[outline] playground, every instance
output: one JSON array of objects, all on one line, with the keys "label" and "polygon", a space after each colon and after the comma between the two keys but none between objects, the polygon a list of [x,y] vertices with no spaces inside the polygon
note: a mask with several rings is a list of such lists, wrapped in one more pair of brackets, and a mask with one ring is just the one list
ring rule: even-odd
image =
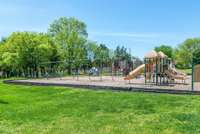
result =
[{"label": "playground", "polygon": [[[59,77],[55,77],[46,76],[46,78],[31,79],[19,80],[15,80],[9,81],[10,83],[21,84],[42,85],[71,86],[76,87],[80,87],[108,89],[125,90],[148,91],[165,92],[171,91],[178,92],[191,91],[200,92],[200,82],[199,78],[200,74],[200,70],[199,63],[194,63],[193,65],[192,76],[188,76],[182,72],[176,69],[173,61],[169,58],[162,52],[151,51],[145,55],[144,64],[142,64],[133,69],[130,65],[124,62],[120,62],[117,64],[112,64],[111,68],[107,67],[101,68],[95,67],[91,67],[88,71],[76,69],[76,72],[72,76],[68,76],[60,75]],[[81,72],[86,72],[84,74]],[[133,71],[128,71],[131,70]]]}]

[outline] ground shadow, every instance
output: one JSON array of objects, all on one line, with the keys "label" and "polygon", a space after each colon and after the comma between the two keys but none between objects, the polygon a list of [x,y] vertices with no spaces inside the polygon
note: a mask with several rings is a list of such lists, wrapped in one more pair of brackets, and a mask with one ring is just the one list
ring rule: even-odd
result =
[{"label": "ground shadow", "polygon": [[163,86],[167,86],[174,87],[176,85],[174,84],[167,84],[167,83],[159,85],[148,83],[147,84],[143,83],[135,83],[131,82],[126,84],[133,85],[138,85],[142,86],[140,85],[145,86],[150,86],[151,87],[158,86],[162,87]]},{"label": "ground shadow", "polygon": [[9,104],[9,103],[0,99],[0,104]]}]

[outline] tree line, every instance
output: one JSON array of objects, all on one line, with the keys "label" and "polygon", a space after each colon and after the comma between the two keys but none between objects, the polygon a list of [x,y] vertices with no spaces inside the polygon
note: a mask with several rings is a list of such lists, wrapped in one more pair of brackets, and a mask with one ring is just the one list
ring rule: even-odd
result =
[{"label": "tree line", "polygon": [[93,66],[111,66],[112,63],[115,63],[120,60],[126,60],[127,62],[131,62],[132,55],[128,53],[126,48],[118,46],[114,51],[110,49],[104,44],[99,44],[94,41],[88,40],[88,36],[86,24],[83,22],[74,18],[62,17],[58,19],[53,21],[50,26],[47,33],[27,32],[16,32],[12,33],[9,37],[3,38],[0,42],[0,72],[2,77],[38,77],[47,73],[54,73],[63,71],[67,70],[67,74],[71,74],[73,69],[84,68],[82,69],[90,68]]},{"label": "tree line", "polygon": [[[94,66],[99,67],[103,66],[107,66],[111,67],[113,64],[117,67],[120,61],[126,61],[127,65],[134,68],[138,67],[132,62],[134,58],[136,64],[142,64],[142,60],[138,58],[134,57],[129,53],[128,53],[126,48],[124,47],[117,46],[115,50],[110,49],[104,44],[100,44],[94,41],[88,39],[87,27],[85,23],[81,21],[74,18],[61,17],[51,23],[46,33],[30,32],[13,32],[9,37],[3,38],[0,42],[0,77],[38,77],[45,74],[50,73],[56,73],[63,72],[67,70],[67,74],[71,74],[72,70],[81,68],[85,70]],[[191,68],[193,59],[199,59],[200,47],[200,38],[193,38],[191,39],[187,39],[176,48],[172,48],[171,46],[167,45],[161,45],[155,48],[156,51],[162,51],[175,61],[178,68]]]},{"label": "tree line", "polygon": [[189,69],[193,66],[192,65],[193,62],[200,63],[200,57],[199,59],[200,53],[200,38],[189,38],[191,39],[187,39],[182,43],[177,46],[179,47],[174,48],[168,45],[163,45],[156,47],[155,48],[155,49],[157,52],[162,51],[170,58],[174,61],[175,61],[176,67],[180,69]]}]

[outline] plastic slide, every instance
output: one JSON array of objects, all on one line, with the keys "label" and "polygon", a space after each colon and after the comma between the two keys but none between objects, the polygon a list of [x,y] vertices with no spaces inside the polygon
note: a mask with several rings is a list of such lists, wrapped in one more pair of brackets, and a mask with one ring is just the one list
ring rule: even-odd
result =
[{"label": "plastic slide", "polygon": [[143,64],[141,65],[134,70],[129,73],[130,74],[123,79],[125,80],[129,80],[133,79],[137,76],[143,72],[141,71],[145,68],[145,64]]},{"label": "plastic slide", "polygon": [[185,74],[178,71],[174,68],[170,68],[169,70],[165,71],[165,72],[169,77],[173,79],[186,80],[187,78]]}]

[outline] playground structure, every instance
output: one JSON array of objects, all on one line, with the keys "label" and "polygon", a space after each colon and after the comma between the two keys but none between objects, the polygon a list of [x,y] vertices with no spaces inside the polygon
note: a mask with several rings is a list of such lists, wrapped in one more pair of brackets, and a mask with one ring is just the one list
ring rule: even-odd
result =
[{"label": "playground structure", "polygon": [[[135,69],[132,72],[131,70],[134,63],[128,63],[127,61],[123,60],[118,60],[113,62],[111,61],[107,61],[108,64],[102,64],[93,62],[93,64],[86,66],[82,67],[80,64],[78,67],[74,66],[71,70],[71,73],[73,77],[73,79],[80,80],[78,79],[82,76],[87,76],[90,81],[94,80],[97,81],[97,80],[101,81],[103,80],[103,76],[110,76],[112,77],[112,81],[117,81],[120,77],[124,77],[125,82],[128,79],[129,83],[134,79],[144,76],[144,84],[167,85],[171,84],[175,84],[176,80],[178,80],[182,82],[182,84],[186,84],[187,75],[177,70],[173,64],[172,60],[162,52],[151,51],[145,55],[144,62],[144,64],[140,65]],[[58,75],[62,80],[62,77],[66,76],[67,73],[63,70],[59,71]],[[48,74],[44,77],[51,78],[51,75]],[[56,77],[55,73],[52,77]],[[70,63],[66,63],[64,64],[68,64]]]},{"label": "playground structure", "polygon": [[[45,83],[66,85],[74,85],[74,86],[78,85],[78,87],[85,86],[98,87],[120,88],[125,89],[123,88],[144,89],[156,89],[178,90],[191,91],[191,86],[194,91],[200,91],[199,85],[200,67],[199,63],[195,62],[193,65],[193,73],[192,77],[188,76],[185,74],[177,70],[174,65],[172,60],[166,56],[163,52],[159,52],[151,51],[144,57],[144,64],[140,64],[133,70],[134,61],[131,63],[123,60],[109,61],[102,63],[95,61],[85,66],[80,63],[76,67],[76,61],[70,62],[59,62],[61,61],[50,63],[42,63],[44,64],[48,64],[50,68],[42,68],[45,70],[39,74],[42,76],[38,79],[28,79],[21,82],[28,82],[44,84]],[[71,64],[71,71],[67,67]],[[69,70],[71,73],[69,76]]]},{"label": "playground structure", "polygon": [[172,60],[169,58],[162,52],[161,51],[157,53],[156,51],[151,51],[145,56],[144,60],[144,64],[140,66],[131,72],[130,72],[128,76],[123,79],[128,80],[130,80],[136,78],[137,76],[142,74],[142,72],[144,72],[145,82],[145,84],[149,83],[159,85],[174,83],[176,79],[181,80],[182,80],[184,84],[187,78],[185,74],[179,71],[177,71],[172,63]]}]

